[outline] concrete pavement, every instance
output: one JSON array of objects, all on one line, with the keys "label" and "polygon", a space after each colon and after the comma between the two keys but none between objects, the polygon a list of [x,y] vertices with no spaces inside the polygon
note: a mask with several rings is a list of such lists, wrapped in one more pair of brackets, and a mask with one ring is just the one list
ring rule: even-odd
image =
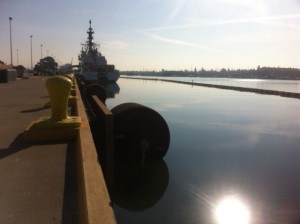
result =
[{"label": "concrete pavement", "polygon": [[45,116],[50,116],[50,109],[43,109],[43,105],[50,100],[45,85],[46,77],[35,77],[28,79],[21,79],[13,82],[5,83],[0,83],[0,223],[12,224],[55,223],[78,223],[78,212],[76,194],[76,187],[75,148],[73,141],[65,142],[57,142],[49,144],[34,144],[24,142],[22,134],[25,129],[32,121]]}]

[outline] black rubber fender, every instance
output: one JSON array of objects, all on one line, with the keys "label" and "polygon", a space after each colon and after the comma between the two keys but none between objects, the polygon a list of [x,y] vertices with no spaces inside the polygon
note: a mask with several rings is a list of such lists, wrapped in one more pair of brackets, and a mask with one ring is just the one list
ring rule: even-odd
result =
[{"label": "black rubber fender", "polygon": [[85,97],[88,97],[86,98],[90,99],[92,95],[96,95],[103,103],[105,103],[107,96],[105,89],[101,86],[96,84],[91,84],[87,86],[84,93],[85,93]]},{"label": "black rubber fender", "polygon": [[144,163],[162,159],[166,154],[168,150],[170,142],[170,134],[168,126],[165,120],[159,113],[152,109],[136,103],[125,103],[114,107],[111,111],[114,116],[114,132],[116,140],[115,143],[115,151],[114,153],[116,161],[121,160],[126,163],[126,161],[131,162],[137,162]]}]

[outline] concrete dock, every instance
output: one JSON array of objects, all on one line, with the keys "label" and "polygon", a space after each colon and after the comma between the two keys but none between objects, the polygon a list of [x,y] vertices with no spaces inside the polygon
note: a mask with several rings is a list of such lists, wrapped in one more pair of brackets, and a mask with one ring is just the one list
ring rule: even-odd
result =
[{"label": "concrete dock", "polygon": [[81,98],[79,93],[78,103],[74,110],[82,119],[82,126],[75,140],[46,143],[28,143],[23,140],[23,132],[31,122],[41,117],[50,116],[51,111],[42,107],[50,100],[45,85],[46,77],[34,77],[29,79],[20,79],[16,81],[5,83],[0,83],[0,120],[1,124],[0,135],[0,223],[12,224],[19,223],[25,224],[42,223],[115,223],[114,217],[105,183],[94,146]]}]

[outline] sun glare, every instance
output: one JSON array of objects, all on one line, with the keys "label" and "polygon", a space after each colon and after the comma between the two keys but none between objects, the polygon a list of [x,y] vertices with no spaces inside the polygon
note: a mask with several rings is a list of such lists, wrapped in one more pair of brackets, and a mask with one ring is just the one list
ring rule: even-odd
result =
[{"label": "sun glare", "polygon": [[215,212],[216,220],[217,220],[217,224],[249,224],[250,222],[250,212],[245,204],[242,203],[238,198],[232,197],[228,197],[224,199],[217,205]]}]

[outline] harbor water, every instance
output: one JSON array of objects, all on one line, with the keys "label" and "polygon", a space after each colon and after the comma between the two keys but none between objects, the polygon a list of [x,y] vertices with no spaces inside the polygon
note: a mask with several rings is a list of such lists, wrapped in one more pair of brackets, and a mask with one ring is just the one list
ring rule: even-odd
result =
[{"label": "harbor water", "polygon": [[[199,83],[219,85],[239,87],[252,88],[281,91],[297,93],[300,93],[300,80],[282,80],[276,79],[278,80],[266,79],[253,79],[231,78],[212,78],[206,77],[208,78],[196,77],[168,77],[154,76],[150,76],[146,77],[136,76],[137,78],[156,79],[174,80],[179,81]],[[123,77],[127,77],[129,76],[125,76]]]},{"label": "harbor water", "polygon": [[[113,199],[113,206],[118,224],[129,224],[147,223],[194,224],[198,223],[215,224],[251,224],[284,223],[295,224],[300,223],[300,123],[299,115],[300,103],[298,99],[229,90],[218,89],[159,81],[121,78],[117,81],[121,90],[111,98],[107,99],[106,104],[110,109],[122,103],[129,102],[139,103],[149,107],[160,113],[169,125],[171,140],[169,150],[163,160],[146,169],[144,180],[138,182],[128,190],[128,197]],[[259,88],[271,88],[277,90],[292,92],[300,92],[299,81],[262,80],[250,81],[224,80],[233,82],[240,86],[249,85],[259,85]],[[213,83],[221,80],[209,80]],[[185,80],[191,82],[191,77]],[[214,83],[224,85],[224,83]]]}]

